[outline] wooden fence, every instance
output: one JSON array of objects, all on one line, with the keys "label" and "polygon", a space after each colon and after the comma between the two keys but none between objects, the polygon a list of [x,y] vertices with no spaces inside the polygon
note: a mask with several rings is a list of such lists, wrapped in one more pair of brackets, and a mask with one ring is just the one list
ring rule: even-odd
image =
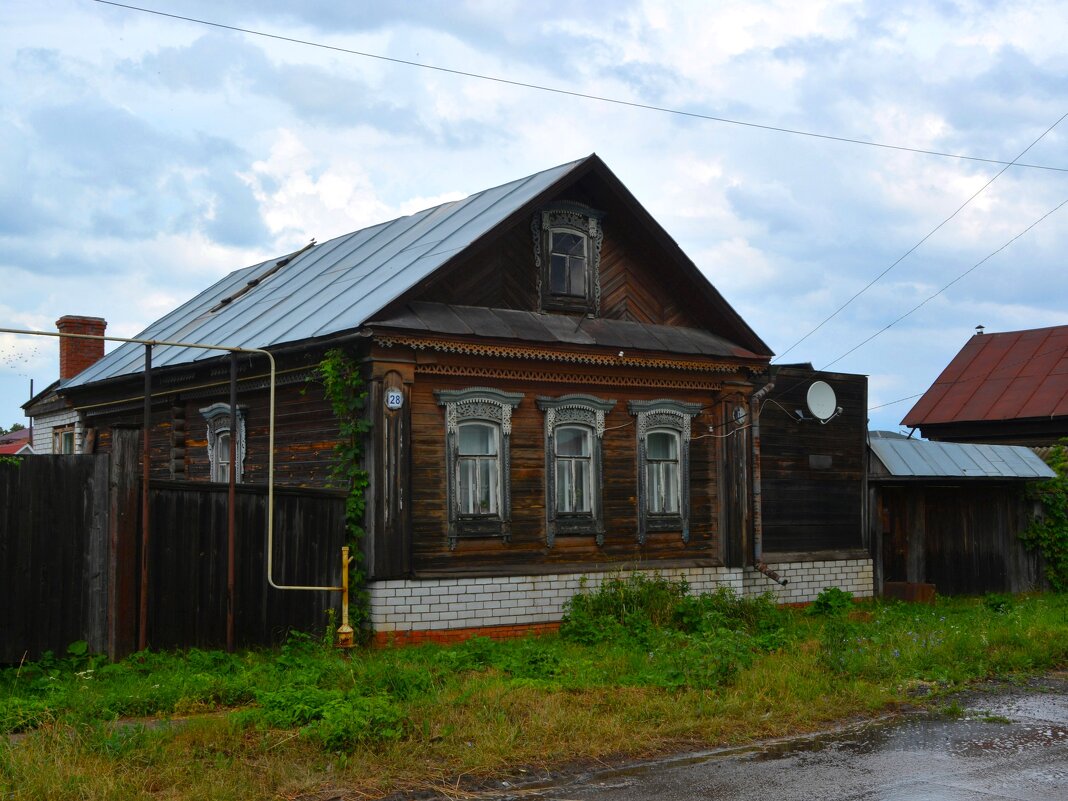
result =
[{"label": "wooden fence", "polygon": [[104,650],[106,643],[107,560],[108,458],[103,456],[36,456],[0,464],[0,663],[16,663],[25,658],[32,660],[48,649],[62,653],[71,642],[85,639],[94,651]]},{"label": "wooden fence", "polygon": [[[101,456],[29,456],[14,464],[0,464],[0,664],[36,658],[47,649],[62,654],[73,641],[86,640],[92,650],[120,657],[136,648],[140,585],[140,484],[137,478],[136,431],[131,431],[127,444]],[[228,496],[226,485],[154,481],[149,484],[150,519],[147,641],[151,648],[220,647],[226,643]],[[276,644],[289,630],[322,631],[328,608],[338,609],[341,600],[337,592],[282,591],[268,586],[266,574],[267,487],[240,485],[236,492],[235,639],[239,646]],[[340,585],[340,547],[345,543],[344,494],[338,491],[278,487],[275,494],[274,579],[277,584]]]}]

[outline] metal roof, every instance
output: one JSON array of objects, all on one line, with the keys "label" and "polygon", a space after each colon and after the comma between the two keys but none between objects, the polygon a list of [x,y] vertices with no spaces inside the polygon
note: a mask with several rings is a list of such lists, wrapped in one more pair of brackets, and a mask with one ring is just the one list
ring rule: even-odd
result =
[{"label": "metal roof", "polygon": [[949,443],[912,439],[870,436],[868,446],[893,478],[963,478],[1017,480],[1052,478],[1056,474],[1031,449],[1022,446]]},{"label": "metal roof", "polygon": [[452,305],[424,302],[412,302],[398,315],[385,319],[373,319],[367,324],[377,329],[387,328],[468,336],[484,336],[547,343],[593,346],[722,357],[758,358],[754,353],[717,335],[702,330],[610,319],[538,313],[526,311]]},{"label": "metal roof", "polygon": [[[233,272],[141,332],[136,338],[189,342],[250,348],[262,348],[327,336],[355,328],[485,234],[588,160],[581,159],[442,205],[317,244],[282,259],[273,259]],[[142,345],[125,343],[62,386],[67,388],[142,371],[144,352]],[[163,367],[218,357],[218,351],[162,346],[153,348],[152,367]]]},{"label": "metal roof", "polygon": [[934,424],[1068,416],[1068,325],[1047,328],[974,335],[904,418],[903,424],[912,427]]}]

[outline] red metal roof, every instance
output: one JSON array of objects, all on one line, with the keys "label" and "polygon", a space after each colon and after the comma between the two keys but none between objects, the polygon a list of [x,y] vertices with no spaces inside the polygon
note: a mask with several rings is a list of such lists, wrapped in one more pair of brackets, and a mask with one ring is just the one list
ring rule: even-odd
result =
[{"label": "red metal roof", "polygon": [[932,424],[1068,416],[1068,325],[1047,328],[977,335],[973,336],[905,417],[902,425],[913,427]]},{"label": "red metal roof", "polygon": [[17,453],[29,444],[29,429],[20,429],[20,430],[0,435],[0,455],[8,455]]}]

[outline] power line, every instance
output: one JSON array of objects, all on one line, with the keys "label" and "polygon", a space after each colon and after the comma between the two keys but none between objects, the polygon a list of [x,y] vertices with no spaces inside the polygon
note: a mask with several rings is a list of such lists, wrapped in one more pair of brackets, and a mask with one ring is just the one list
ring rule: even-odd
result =
[{"label": "power line", "polygon": [[769,125],[705,114],[570,90],[414,61],[246,28],[183,15],[175,14],[107,0],[92,0],[97,3],[124,9],[285,42],[449,74],[534,90],[640,109],[738,126],[830,141],[961,160],[1059,172],[1068,172],[1068,168],[979,157],[865,140]]},{"label": "power line", "polygon": [[916,394],[895,400],[873,406],[867,408],[868,412],[875,410],[920,397],[927,393],[921,392]]},{"label": "power line", "polygon": [[931,230],[915,244],[816,326],[795,342],[781,354],[775,358],[781,358],[822,328],[825,324],[834,318],[921,246],[938,231],[953,219],[966,207],[1049,133],[1068,116],[1066,112],[1025,148],[1013,161],[1006,165],[954,211]]},{"label": "power line", "polygon": [[854,352],[918,310],[961,280],[990,259],[1007,248],[1017,240],[1068,203],[1068,199],[1066,199],[1022,230],[1001,246],[966,270],[940,289],[900,316],[820,369],[824,370],[840,361]]}]

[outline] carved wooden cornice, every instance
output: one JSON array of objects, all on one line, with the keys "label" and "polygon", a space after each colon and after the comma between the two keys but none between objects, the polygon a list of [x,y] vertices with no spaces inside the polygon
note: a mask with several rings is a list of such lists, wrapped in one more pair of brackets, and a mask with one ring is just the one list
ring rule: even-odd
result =
[{"label": "carved wooden cornice", "polygon": [[454,354],[525,360],[555,362],[608,367],[629,367],[678,370],[709,373],[736,373],[742,371],[759,371],[761,367],[756,366],[658,356],[629,355],[622,351],[617,354],[562,351],[531,345],[471,342],[434,337],[426,337],[406,335],[376,334],[373,339],[376,344],[385,347],[399,346]]},{"label": "carved wooden cornice", "polygon": [[550,383],[636,387],[683,390],[716,391],[722,389],[722,383],[709,377],[676,378],[664,376],[640,376],[598,375],[594,373],[562,372],[550,370],[501,368],[490,365],[479,367],[469,365],[437,364],[416,364],[415,371],[417,375],[428,375],[502,379],[540,383]]}]

